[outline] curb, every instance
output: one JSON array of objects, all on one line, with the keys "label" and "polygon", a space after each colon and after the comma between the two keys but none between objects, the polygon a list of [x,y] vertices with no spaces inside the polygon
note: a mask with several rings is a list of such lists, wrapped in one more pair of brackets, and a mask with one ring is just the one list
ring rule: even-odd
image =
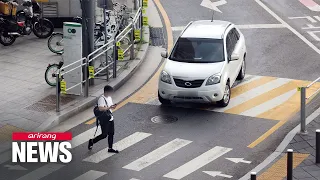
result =
[{"label": "curb", "polygon": [[[64,110],[51,116],[43,123],[37,128],[36,127],[36,131],[45,131],[57,125],[73,116],[86,109],[93,106],[94,104],[102,93],[98,91],[87,98],[79,102],[80,104],[81,105],[77,106],[72,105]],[[135,60],[131,63],[130,68],[125,70],[115,79],[112,80],[107,84],[111,86],[116,90],[119,89],[124,83],[128,81],[131,77],[137,70],[143,62],[147,54],[149,46],[150,34],[149,30],[149,26],[143,26],[143,38],[146,42],[147,43],[142,44],[140,49]]]},{"label": "curb", "polygon": [[[277,157],[281,155],[287,146],[288,146],[291,141],[300,130],[300,124],[298,125],[288,133],[279,145],[275,151],[271,154],[261,163],[238,180],[249,180],[250,178],[251,172],[255,172],[258,173],[264,169],[274,161]],[[320,107],[317,109],[311,114],[306,118],[306,125],[307,125],[313,121],[313,120],[319,116],[320,116]]]}]

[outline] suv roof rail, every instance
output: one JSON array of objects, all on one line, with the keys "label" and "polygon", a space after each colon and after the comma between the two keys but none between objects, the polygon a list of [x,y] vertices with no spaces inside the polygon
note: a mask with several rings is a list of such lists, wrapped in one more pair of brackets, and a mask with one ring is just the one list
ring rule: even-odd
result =
[{"label": "suv roof rail", "polygon": [[181,35],[182,37],[182,35],[186,30],[194,21],[192,21],[187,24],[187,25],[180,34],[179,38]]}]

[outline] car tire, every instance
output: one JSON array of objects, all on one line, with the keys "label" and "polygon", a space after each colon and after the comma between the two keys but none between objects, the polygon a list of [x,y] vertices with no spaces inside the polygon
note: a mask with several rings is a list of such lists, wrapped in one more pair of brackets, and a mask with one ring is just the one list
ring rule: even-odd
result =
[{"label": "car tire", "polygon": [[243,80],[245,77],[246,66],[245,55],[244,58],[243,62],[241,66],[241,68],[237,77],[237,80]]},{"label": "car tire", "polygon": [[218,106],[223,107],[225,107],[229,104],[231,96],[231,91],[230,84],[229,81],[226,85],[226,86],[222,100],[221,100],[217,102]]},{"label": "car tire", "polygon": [[170,105],[171,103],[171,101],[163,98],[161,97],[159,91],[158,93],[158,98],[161,104],[164,105]]}]

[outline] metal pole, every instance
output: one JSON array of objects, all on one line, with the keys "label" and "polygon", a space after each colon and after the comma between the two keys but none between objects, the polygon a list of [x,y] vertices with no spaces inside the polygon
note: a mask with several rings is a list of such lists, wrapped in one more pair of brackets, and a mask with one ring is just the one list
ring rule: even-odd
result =
[{"label": "metal pole", "polygon": [[301,87],[301,128],[300,132],[303,134],[306,134],[307,133],[306,128],[306,89],[305,87]]},{"label": "metal pole", "polygon": [[133,0],[134,2],[134,10],[137,10],[137,1],[139,0]]},{"label": "metal pole", "polygon": [[113,56],[113,62],[114,60],[113,65],[113,78],[116,78],[117,74],[116,75],[117,71],[117,65],[118,53],[117,42],[117,38],[115,35],[114,40],[114,46],[113,51],[114,49]]},{"label": "metal pole", "polygon": [[256,180],[256,172],[251,172],[251,180]]},{"label": "metal pole", "polygon": [[89,96],[89,80],[88,75],[89,61],[88,56],[85,60],[85,68],[84,66],[85,70],[84,72],[85,84],[85,91],[84,96],[87,97]]},{"label": "metal pole", "polygon": [[140,9],[140,42],[142,42],[142,37],[143,23],[143,16],[142,9]]},{"label": "metal pole", "polygon": [[320,129],[317,129],[316,132],[316,163],[319,164],[320,162]]},{"label": "metal pole", "polygon": [[288,149],[287,152],[287,180],[293,180],[293,151],[292,149]]},{"label": "metal pole", "polygon": [[57,75],[56,73],[56,112],[60,112],[60,71]]},{"label": "metal pole", "polygon": [[[107,29],[107,19],[106,15],[107,5],[107,0],[104,0],[103,16],[104,20],[104,32],[105,44],[109,43],[108,42],[107,35],[108,34]],[[107,78],[107,81],[109,81],[109,67],[106,68],[107,74],[106,73]],[[108,67],[108,52],[105,53],[106,59],[106,64]]]},{"label": "metal pole", "polygon": [[130,41],[131,41],[130,56],[130,60],[133,60],[135,58],[134,55],[134,22],[132,23],[131,32]]}]

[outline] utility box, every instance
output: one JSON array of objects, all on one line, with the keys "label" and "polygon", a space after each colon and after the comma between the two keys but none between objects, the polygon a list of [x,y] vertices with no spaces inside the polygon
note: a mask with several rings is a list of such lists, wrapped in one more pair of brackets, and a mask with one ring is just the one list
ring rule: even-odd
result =
[{"label": "utility box", "polygon": [[[64,66],[67,66],[81,59],[82,57],[82,25],[79,23],[68,22],[64,22],[63,27],[63,31],[64,51],[63,56],[64,62]],[[82,68],[81,66],[82,62],[78,62],[64,69],[64,72],[68,72],[68,73],[64,75],[64,79],[66,83],[66,89],[73,87],[72,89],[66,91],[67,94],[81,95],[82,93],[82,84],[79,84],[82,80],[83,79]],[[74,86],[77,84],[78,84],[80,85]],[[70,72],[67,71],[73,70]]]}]

